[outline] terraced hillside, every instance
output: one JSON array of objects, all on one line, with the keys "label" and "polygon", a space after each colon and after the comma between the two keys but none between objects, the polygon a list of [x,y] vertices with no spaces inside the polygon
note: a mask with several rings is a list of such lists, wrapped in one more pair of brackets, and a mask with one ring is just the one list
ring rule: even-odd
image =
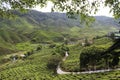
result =
[{"label": "terraced hillside", "polygon": [[[28,13],[21,13],[18,11],[12,11],[13,13],[17,15],[18,16],[14,19],[0,19],[0,47],[3,49],[7,50],[8,52],[5,52],[4,50],[0,54],[4,53],[8,53],[10,52],[13,51],[17,51],[14,49],[14,45],[19,42],[29,41],[36,42],[63,42],[66,37],[68,41],[71,42],[71,40],[77,40],[86,37],[93,37],[97,35],[103,35],[107,33],[108,32],[116,30],[116,29],[119,25],[114,19],[107,17],[102,16],[96,17],[96,22],[93,24],[92,24],[90,28],[85,27],[84,25],[80,24],[79,20],[71,19],[67,18],[66,14],[62,13],[44,13],[32,10],[29,10]],[[111,22],[112,20],[112,24]],[[13,47],[10,47],[11,46]]]},{"label": "terraced hillside", "polygon": [[[74,74],[60,75],[56,74],[56,69],[59,63],[60,63],[62,70],[67,71],[76,71],[74,72],[81,71],[81,70],[86,71],[89,67],[89,69],[93,69],[93,65],[88,63],[85,65],[85,69],[81,68],[80,62],[80,58],[81,54],[87,53],[90,55],[88,52],[92,52],[94,50],[93,47],[101,48],[105,50],[114,43],[111,39],[105,38],[108,32],[115,31],[119,28],[119,24],[117,24],[117,21],[112,18],[101,16],[99,16],[95,17],[96,21],[90,26],[89,27],[80,23],[79,20],[76,20],[67,18],[66,14],[62,13],[44,13],[32,10],[29,10],[28,13],[23,13],[23,14],[18,11],[11,11],[18,16],[14,19],[4,19],[0,18],[0,80],[102,80],[100,79],[109,80],[119,80],[120,78],[120,71],[114,71],[102,73],[90,74]],[[105,65],[105,59],[101,60],[100,58],[100,62],[96,64],[97,69],[106,68],[110,67]],[[65,56],[65,51],[69,51],[69,56],[64,63],[60,60]],[[116,56],[110,54],[111,57],[106,62],[108,62],[108,61],[113,63]],[[119,67],[120,63],[120,61],[119,64],[115,64],[114,68]],[[118,48],[117,53],[119,50]],[[118,56],[117,59],[119,58]]]},{"label": "terraced hillside", "polygon": [[[113,71],[101,73],[85,74],[74,74],[58,75],[56,73],[56,68],[50,68],[49,69],[48,64],[52,62],[49,61],[56,60],[56,63],[59,57],[60,59],[60,53],[53,53],[57,51],[55,50],[59,47],[53,48],[51,48],[50,45],[42,45],[42,49],[38,51],[35,50],[37,49],[34,49],[33,54],[27,57],[28,58],[20,59],[15,60],[17,61],[12,61],[12,60],[6,63],[7,64],[2,64],[0,67],[0,79],[3,80],[8,80],[6,79],[13,80],[21,80],[25,79],[32,80],[66,80],[64,79],[73,80],[86,80],[90,79],[95,80],[102,80],[100,79],[109,80],[119,80],[120,78],[120,71]],[[65,61],[63,66],[65,71],[69,70],[73,71],[78,69],[79,65],[77,65],[79,62],[79,58],[81,50],[77,49],[80,48],[77,44],[78,47],[76,49],[76,45],[72,45],[70,49],[70,51],[69,57]],[[99,42],[100,44],[99,39],[95,42],[94,46],[95,45]],[[57,46],[59,46],[62,44],[57,44]],[[100,45],[98,46],[104,46],[102,45],[104,44]],[[36,48],[34,45],[33,48]],[[108,43],[109,45],[112,43]],[[74,49],[74,51],[71,50],[72,49]],[[54,58],[56,57],[57,59]],[[102,42],[103,44],[103,41]]]}]

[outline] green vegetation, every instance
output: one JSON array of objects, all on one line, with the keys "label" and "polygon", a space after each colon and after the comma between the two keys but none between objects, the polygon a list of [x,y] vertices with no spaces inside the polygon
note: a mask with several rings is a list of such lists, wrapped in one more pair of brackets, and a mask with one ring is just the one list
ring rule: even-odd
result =
[{"label": "green vegetation", "polygon": [[[20,59],[16,61],[15,62],[11,61],[6,64],[2,64],[0,68],[0,79],[4,79],[5,80],[10,79],[14,80],[18,79],[20,80],[24,79],[39,80],[45,79],[50,80],[66,80],[64,79],[73,80],[86,80],[90,79],[95,80],[102,80],[100,79],[107,80],[119,80],[120,74],[119,76],[119,71],[114,71],[101,73],[91,74],[76,74],[60,75],[56,75],[55,69],[56,71],[56,66],[60,60],[60,56],[58,52],[57,54],[56,51],[54,55],[53,50],[54,52],[56,48],[50,48],[49,45],[43,46],[41,50],[36,52],[30,56],[25,59]],[[66,61],[64,62],[63,67],[67,68],[68,70],[64,69],[67,71],[78,71],[79,67],[79,55],[81,54],[77,53],[82,50],[82,47],[78,45],[73,45],[75,46],[69,46],[70,51],[69,51],[70,53]],[[50,68],[52,67],[48,65],[51,65],[55,67]],[[87,47],[89,47],[88,45]]]},{"label": "green vegetation", "polygon": [[81,71],[95,70],[98,69],[102,69],[107,65],[104,65],[104,61],[105,63],[104,58],[103,56],[102,58],[102,55],[105,51],[106,50],[102,48],[98,48],[94,46],[90,46],[92,47],[88,47],[84,48],[81,52],[80,59],[80,65]]},{"label": "green vegetation", "polygon": [[56,70],[59,63],[62,59],[61,55],[56,54],[52,54],[49,59],[47,65],[48,69],[50,69],[54,70],[55,74],[56,72]]},{"label": "green vegetation", "polygon": [[[16,49],[20,51],[28,51],[33,49],[37,47],[39,45],[37,44],[32,44],[29,42],[22,42],[24,43],[20,43],[16,44]],[[39,46],[40,48],[40,45]]]},{"label": "green vegetation", "polygon": [[[46,13],[38,12],[33,10],[29,10],[28,13],[25,13],[23,14],[18,11],[13,11],[14,15],[15,14],[19,16],[17,17],[13,20],[4,19],[0,18],[0,54],[7,54],[11,52],[16,52],[15,45],[18,43],[24,42],[28,41],[34,43],[42,43],[49,44],[53,42],[59,43],[64,42],[68,44],[71,43],[77,43],[78,40],[85,38],[91,38],[91,39],[96,36],[101,36],[106,34],[111,31],[116,31],[116,29],[114,26],[116,26],[116,21],[112,18],[101,16],[102,17],[98,16],[94,18],[96,18],[96,22],[95,22],[90,26],[92,27],[82,27],[86,25],[84,25],[79,23],[79,20],[69,19],[67,18],[66,14],[62,13]],[[106,22],[106,20],[106,19],[111,22],[112,21],[114,22],[112,23]],[[1,51],[1,47],[2,49],[4,51]],[[104,22],[105,22],[107,23],[105,25]]]},{"label": "green vegetation", "polygon": [[[66,61],[62,62],[61,66],[63,70],[68,71],[72,71],[70,72],[74,71],[77,72],[81,71],[96,70],[103,69],[112,68],[116,66],[117,68],[118,66],[119,68],[120,64],[116,62],[119,62],[119,57],[118,53],[115,52],[117,51],[110,53],[105,53],[105,52],[113,43],[113,42],[110,38],[102,37],[104,38],[95,39],[93,44],[90,44],[92,45],[82,47],[80,44],[80,43],[75,46],[70,46],[70,52],[69,50],[70,55],[68,56]],[[117,65],[114,65],[115,63]],[[113,62],[114,64],[112,64]]]},{"label": "green vegetation", "polygon": [[[48,13],[44,14],[36,11],[29,11],[29,13],[23,14],[22,14],[17,11],[13,12],[18,15],[18,16],[15,21],[11,20],[1,19],[0,26],[0,80],[54,80],[102,80],[100,79],[107,80],[116,80],[120,78],[119,74],[120,72],[118,71],[114,71],[102,73],[90,74],[74,74],[60,75],[56,74],[56,69],[59,63],[61,68],[61,69],[65,71],[75,72],[99,69],[108,68],[116,68],[120,67],[119,54],[119,49],[113,51],[104,55],[103,53],[111,46],[114,42],[106,36],[107,32],[116,30],[116,28],[114,28],[114,23],[112,26],[106,25],[100,22],[96,22],[90,27],[85,27],[83,28],[84,25],[79,25],[77,20],[72,20],[65,17],[65,14],[53,13]],[[65,56],[66,50],[69,54],[65,61],[62,61],[62,58]],[[111,20],[111,17],[106,19]]]},{"label": "green vegetation", "polygon": [[[3,0],[5,1],[1,1],[0,4],[1,5],[0,10],[0,17],[10,17],[11,19],[11,15],[12,17],[14,13],[11,11],[9,10],[18,10],[22,12],[26,12],[26,9],[33,8],[37,5],[42,8],[42,7],[46,7],[47,3],[47,2],[51,2],[53,5],[51,9],[51,11],[58,11],[56,12],[60,11],[62,12],[66,11],[68,16],[68,17],[76,19],[78,16],[80,19],[80,21],[86,23],[87,25],[91,24],[89,23],[94,21],[94,18],[90,16],[89,15],[94,13],[95,15],[98,10],[99,12],[99,7],[104,6],[109,7],[111,11],[110,12],[110,13],[113,12],[113,16],[116,18],[120,18],[119,7],[119,0],[111,0],[113,1],[106,0],[102,1],[96,0],[98,1],[91,1],[93,2],[86,0],[79,1],[73,0],[68,3],[67,1],[61,0],[56,1],[52,0],[38,1],[35,0],[31,1],[9,1]],[[9,7],[7,6],[5,5],[9,5]],[[104,5],[101,5],[102,4]]]}]

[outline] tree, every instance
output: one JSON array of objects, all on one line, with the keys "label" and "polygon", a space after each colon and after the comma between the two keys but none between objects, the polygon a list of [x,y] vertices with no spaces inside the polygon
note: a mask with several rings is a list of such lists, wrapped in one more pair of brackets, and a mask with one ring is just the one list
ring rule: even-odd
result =
[{"label": "tree", "polygon": [[[97,67],[99,63],[100,64],[101,59],[102,61],[102,56],[101,55],[104,51],[104,49],[100,47],[100,48],[93,46],[89,47],[82,48],[84,49],[81,51],[80,58],[80,69],[83,70],[88,70],[92,69],[96,70],[96,65]],[[101,64],[102,64],[102,63],[101,62]]]},{"label": "tree", "polygon": [[51,55],[49,59],[48,58],[47,68],[50,69],[54,70],[55,73],[56,71],[56,69],[59,63],[62,59],[62,57],[60,55],[56,54],[55,55]]},{"label": "tree", "polygon": [[112,63],[113,68],[114,67],[118,65],[119,63],[119,56],[116,56],[116,54],[113,58]]},{"label": "tree", "polygon": [[87,38],[85,38],[85,42],[84,40],[85,44],[85,46],[89,46],[90,44]]},{"label": "tree", "polygon": [[108,68],[111,67],[111,63],[110,60],[112,57],[112,56],[110,53],[106,53],[103,57],[105,61],[105,64],[106,68],[110,69]]},{"label": "tree", "polygon": [[111,33],[110,36],[111,39],[114,40],[115,40],[115,34],[113,33]]},{"label": "tree", "polygon": [[64,40],[64,44],[67,45],[68,45],[68,40],[66,40],[68,39]]},{"label": "tree", "polygon": [[24,12],[27,9],[35,7],[36,5],[40,5],[40,7],[44,7],[46,6],[48,1],[51,1],[52,2],[54,6],[53,5],[52,11],[67,11],[68,15],[68,17],[75,18],[76,14],[79,14],[81,17],[80,16],[81,20],[82,22],[82,20],[87,22],[93,20],[93,18],[87,16],[93,12],[96,13],[98,11],[98,7],[102,4],[104,4],[106,6],[110,7],[111,11],[114,14],[115,18],[119,18],[120,16],[120,8],[119,4],[120,6],[120,1],[118,0],[1,0],[0,3],[0,17],[2,17],[11,16],[9,15],[13,13],[9,10],[16,10],[16,9]]}]

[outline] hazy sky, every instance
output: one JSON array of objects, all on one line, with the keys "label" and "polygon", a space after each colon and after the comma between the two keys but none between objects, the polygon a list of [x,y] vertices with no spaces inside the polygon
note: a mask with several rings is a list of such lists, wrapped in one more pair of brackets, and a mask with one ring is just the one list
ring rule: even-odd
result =
[{"label": "hazy sky", "polygon": [[[100,10],[95,14],[91,14],[94,16],[107,16],[112,17],[112,13],[109,13],[110,9],[111,8],[107,7],[102,6],[98,9]],[[33,9],[43,12],[51,12],[51,7],[54,5],[50,2],[48,2],[48,5],[44,8],[39,9],[41,8],[38,6],[35,8]]]}]

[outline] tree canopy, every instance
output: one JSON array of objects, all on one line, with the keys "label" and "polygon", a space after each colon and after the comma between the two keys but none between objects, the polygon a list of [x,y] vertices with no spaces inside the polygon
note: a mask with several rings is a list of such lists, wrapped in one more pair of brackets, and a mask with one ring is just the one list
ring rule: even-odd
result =
[{"label": "tree canopy", "polygon": [[119,18],[120,16],[120,0],[0,0],[0,17],[3,17],[10,16],[10,14],[12,14],[10,10],[16,10],[25,11],[27,9],[35,7],[37,5],[41,6],[39,7],[44,7],[46,6],[48,1],[51,1],[54,5],[52,9],[52,11],[65,11],[67,12],[69,17],[73,17],[77,14],[78,14],[82,17],[80,18],[86,19],[84,18],[93,12],[96,13],[98,11],[98,7],[102,4],[104,4],[106,6],[110,7],[111,11],[110,9],[110,12],[113,12],[113,16],[116,18]]}]

